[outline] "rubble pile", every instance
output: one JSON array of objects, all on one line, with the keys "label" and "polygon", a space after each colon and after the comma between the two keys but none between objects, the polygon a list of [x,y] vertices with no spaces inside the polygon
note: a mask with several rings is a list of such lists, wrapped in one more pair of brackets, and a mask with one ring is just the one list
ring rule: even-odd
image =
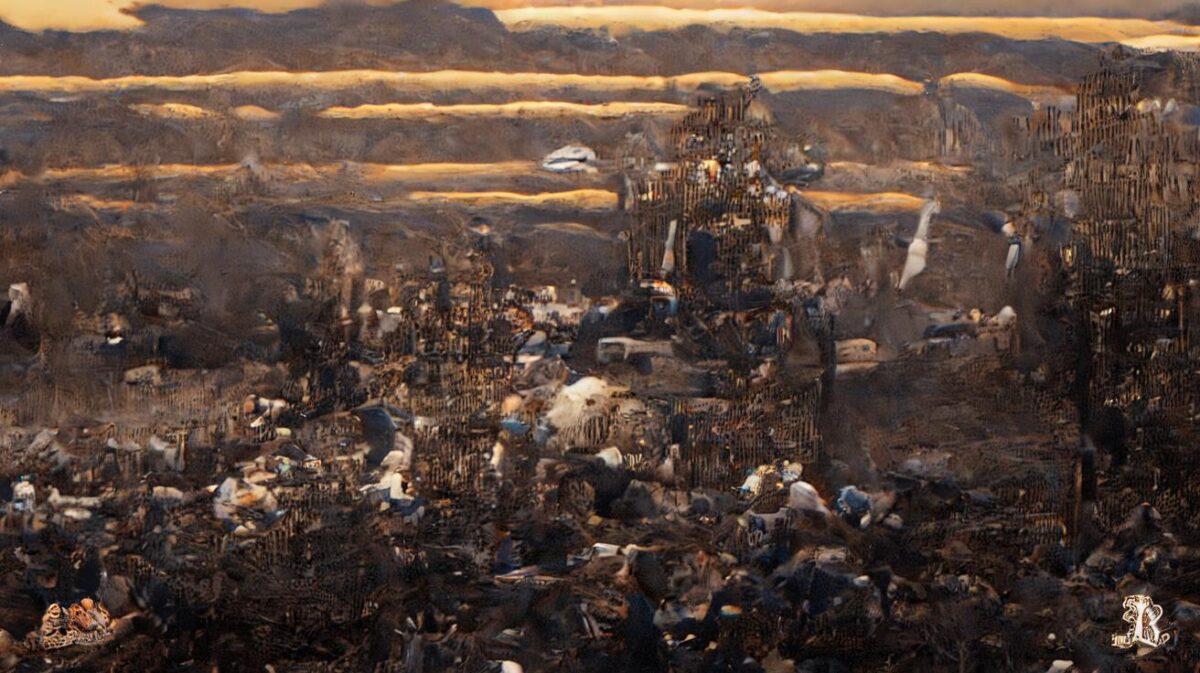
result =
[{"label": "rubble pile", "polygon": [[[38,353],[0,435],[7,473],[0,543],[0,666],[16,670],[359,671],[1041,671],[1190,670],[1200,663],[1196,492],[1186,471],[1196,415],[1192,238],[1195,130],[1186,142],[1159,107],[1140,103],[1132,64],[1117,64],[1084,81],[1073,116],[1048,108],[1026,126],[1038,131],[1023,161],[1038,162],[1019,213],[996,226],[1006,239],[1003,279],[1025,303],[949,307],[929,297],[944,225],[961,196],[926,195],[888,238],[879,229],[852,243],[804,193],[825,167],[805,143],[778,132],[757,96],[761,83],[707,97],[671,131],[674,157],[626,157],[626,291],[618,297],[588,297],[571,281],[533,288],[501,282],[493,231],[479,224],[446,237],[423,269],[400,265],[371,276],[351,222],[326,220],[312,276],[284,283],[275,312],[248,317],[254,337],[233,347],[236,365],[207,367],[208,350],[173,342],[199,299],[190,288],[147,286],[132,275],[99,316],[76,316],[79,332],[65,338],[36,330],[37,287],[13,285],[3,324]],[[547,171],[591,172],[596,153],[570,145],[545,158]],[[1139,615],[1152,615],[1125,644],[1143,643],[1152,623],[1171,626],[1144,652],[1109,645]],[[1075,329],[1077,353],[1047,344],[1049,334]],[[947,128],[956,152],[973,137],[968,127]],[[1053,183],[1075,196],[1047,197],[1037,189]],[[204,348],[228,346],[214,333]]]}]

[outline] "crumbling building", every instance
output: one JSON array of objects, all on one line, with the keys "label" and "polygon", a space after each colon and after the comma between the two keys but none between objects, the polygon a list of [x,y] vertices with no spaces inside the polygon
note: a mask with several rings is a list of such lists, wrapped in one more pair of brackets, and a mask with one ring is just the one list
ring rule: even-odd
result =
[{"label": "crumbling building", "polygon": [[678,457],[687,483],[717,486],[736,479],[758,466],[780,459],[814,461],[820,446],[819,417],[823,363],[810,361],[799,367],[787,357],[796,337],[828,341],[831,332],[819,317],[814,320],[812,303],[790,291],[793,269],[786,241],[797,205],[793,189],[772,176],[792,168],[774,159],[784,141],[774,130],[770,118],[755,101],[757,81],[744,90],[705,98],[670,132],[675,151],[674,162],[631,178],[627,202],[635,222],[628,234],[628,266],[630,279],[643,287],[667,284],[678,301],[674,320],[678,339],[702,357],[722,359],[728,369],[717,373],[716,400],[675,400],[670,412],[673,443],[678,445]]},{"label": "crumbling building", "polygon": [[[1101,527],[1114,528],[1137,502],[1172,503],[1182,497],[1192,505],[1164,508],[1164,513],[1183,522],[1192,517],[1200,500],[1178,466],[1195,464],[1187,448],[1195,439],[1200,390],[1195,294],[1200,278],[1200,243],[1194,235],[1198,220],[1200,138],[1195,129],[1178,123],[1180,102],[1157,94],[1165,80],[1195,78],[1194,57],[1177,54],[1148,58],[1117,51],[1079,84],[1074,111],[1051,107],[1036,113],[1023,130],[1032,154],[1048,157],[1050,168],[1030,182],[1041,185],[1026,194],[1027,212],[1068,218],[1072,232],[1060,252],[1078,350],[1073,385],[1080,422],[1098,454],[1089,446],[1082,449],[1078,499],[1099,498],[1094,507]],[[1078,514],[1085,517],[1094,505],[1085,503]],[[1096,493],[1097,470],[1106,477]]]}]

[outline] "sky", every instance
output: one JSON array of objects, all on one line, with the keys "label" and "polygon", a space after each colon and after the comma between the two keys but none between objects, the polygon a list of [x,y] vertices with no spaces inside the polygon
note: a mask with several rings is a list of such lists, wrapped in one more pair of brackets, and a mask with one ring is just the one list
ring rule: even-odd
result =
[{"label": "sky", "polygon": [[[700,9],[749,7],[777,11],[828,11],[884,15],[960,14],[971,15],[1043,16],[1127,16],[1157,18],[1196,4],[1198,0],[663,0],[656,2],[641,0],[642,4],[655,4],[675,7]],[[139,0],[0,0],[0,19],[27,30],[58,30],[81,31],[104,29],[133,29],[140,25],[139,20],[128,12]],[[321,5],[325,0],[161,0],[155,3],[179,8],[204,9],[231,7],[249,8],[267,12],[279,12]],[[502,9],[535,6],[568,5],[637,4],[637,0],[462,0],[463,4]],[[351,2],[383,4],[397,0],[333,0],[340,3]]]}]

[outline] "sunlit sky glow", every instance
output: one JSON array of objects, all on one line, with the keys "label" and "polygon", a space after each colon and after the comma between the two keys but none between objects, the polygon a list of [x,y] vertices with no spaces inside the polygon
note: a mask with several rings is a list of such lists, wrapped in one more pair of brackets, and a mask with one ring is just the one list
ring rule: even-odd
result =
[{"label": "sunlit sky glow", "polygon": [[[1187,0],[976,0],[665,0],[654,4],[664,7],[692,9],[736,9],[745,7],[786,12],[852,12],[883,15],[904,15],[941,14],[1006,16],[1094,16],[1162,18],[1191,4]],[[27,30],[58,30],[81,31],[105,29],[131,29],[142,24],[131,12],[138,0],[0,0],[0,19]],[[321,5],[325,0],[162,0],[156,4],[189,9],[246,8],[269,12],[282,12]],[[498,9],[514,9],[568,4],[593,7],[601,5],[634,4],[635,0],[586,0],[574,2],[561,0],[463,0],[463,4],[482,6]],[[342,4],[387,4],[397,0],[333,0]],[[1154,33],[1142,32],[1129,37],[1141,37]],[[1129,32],[1127,27],[1112,29],[1118,32]],[[930,29],[938,30],[934,20]]]}]

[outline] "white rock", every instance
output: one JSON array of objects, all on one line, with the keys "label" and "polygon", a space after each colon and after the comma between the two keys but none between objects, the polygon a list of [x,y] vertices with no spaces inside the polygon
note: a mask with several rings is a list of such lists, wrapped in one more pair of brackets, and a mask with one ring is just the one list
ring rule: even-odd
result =
[{"label": "white rock", "polygon": [[597,457],[601,459],[607,467],[615,469],[620,468],[623,464],[623,456],[619,449],[615,447],[608,447],[597,453]]},{"label": "white rock", "polygon": [[152,496],[155,500],[177,502],[182,501],[184,496],[181,490],[177,488],[168,486],[155,486],[152,490]]},{"label": "white rock", "polygon": [[501,473],[506,451],[505,446],[500,442],[496,442],[493,447],[489,461],[490,466],[492,470],[497,473]]},{"label": "white rock", "polygon": [[561,388],[557,391],[552,399],[550,408],[545,415],[546,421],[559,430],[573,427],[588,417],[590,408],[597,408],[615,391],[615,387],[610,385],[600,378],[588,376]]},{"label": "white rock", "polygon": [[553,172],[596,172],[595,162],[597,157],[593,149],[580,145],[567,145],[552,152],[545,157],[541,165],[543,169]]},{"label": "white rock", "polygon": [[1006,305],[998,312],[994,319],[996,324],[1002,327],[1010,326],[1016,319],[1017,315],[1014,309],[1010,306]]},{"label": "white rock", "polygon": [[598,543],[600,542],[592,544],[592,553],[593,557],[609,557],[618,555],[622,549],[618,545],[607,543]]},{"label": "white rock", "polygon": [[38,453],[48,448],[56,442],[57,430],[43,429],[36,435],[26,450],[32,453]]},{"label": "white rock", "polygon": [[28,311],[31,303],[31,297],[29,287],[26,282],[11,284],[8,289],[8,298],[11,303],[9,319]]},{"label": "white rock", "polygon": [[68,507],[62,510],[62,515],[72,520],[81,521],[87,520],[92,517],[92,513],[85,509],[77,507]]},{"label": "white rock", "polygon": [[754,494],[758,493],[761,487],[762,478],[757,474],[750,474],[743,483],[740,488],[742,491]]},{"label": "white rock", "polygon": [[933,215],[940,211],[940,206],[937,201],[927,201],[922,209],[916,233],[908,248],[908,252],[904,268],[897,285],[898,289],[903,290],[911,280],[921,273],[925,268],[928,249],[927,239],[930,221]]},{"label": "white rock", "polygon": [[403,501],[411,498],[405,489],[406,485],[401,474],[397,473],[393,473],[388,475],[381,480],[380,484],[388,489],[388,496],[390,500],[399,501]]},{"label": "white rock", "polygon": [[36,487],[32,482],[24,481],[18,481],[13,484],[13,490],[14,500],[20,501],[32,507],[36,502]]},{"label": "white rock", "polygon": [[1006,272],[1011,276],[1015,271],[1020,262],[1022,245],[1021,240],[1013,240],[1010,243],[1006,257]]},{"label": "white rock", "polygon": [[810,511],[819,513],[827,516],[830,512],[814,487],[806,481],[796,481],[790,486],[788,502],[788,507],[797,511]]}]

